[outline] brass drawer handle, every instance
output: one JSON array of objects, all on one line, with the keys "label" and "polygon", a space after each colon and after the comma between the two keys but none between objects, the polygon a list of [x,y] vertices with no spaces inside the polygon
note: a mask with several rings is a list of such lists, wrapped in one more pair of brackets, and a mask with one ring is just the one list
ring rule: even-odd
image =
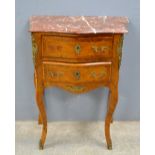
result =
[{"label": "brass drawer handle", "polygon": [[51,71],[48,73],[51,78],[54,78],[63,76],[63,72],[57,72]]},{"label": "brass drawer handle", "polygon": [[103,71],[99,73],[93,72],[91,72],[91,76],[94,78],[101,78],[106,76],[106,72],[104,71]]},{"label": "brass drawer handle", "polygon": [[78,54],[80,54],[81,48],[79,44],[77,44],[76,46],[75,44],[74,50],[75,48],[75,53]]},{"label": "brass drawer handle", "polygon": [[109,48],[108,46],[92,46],[93,51],[97,53],[99,52],[103,52],[110,49]]},{"label": "brass drawer handle", "polygon": [[57,76],[56,72],[49,72],[50,77],[54,78],[55,77]]},{"label": "brass drawer handle", "polygon": [[74,72],[73,74],[76,80],[79,80],[80,78],[80,72],[78,71]]}]

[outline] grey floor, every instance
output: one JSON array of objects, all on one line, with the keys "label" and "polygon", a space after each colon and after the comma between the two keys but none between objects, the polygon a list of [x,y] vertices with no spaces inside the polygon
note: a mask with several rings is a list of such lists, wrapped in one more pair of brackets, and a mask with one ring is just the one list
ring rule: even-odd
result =
[{"label": "grey floor", "polygon": [[40,138],[41,130],[41,126],[37,124],[37,122],[28,121],[24,122],[16,121],[16,155],[104,155],[140,155],[140,137],[139,133],[140,123],[138,122],[114,122],[111,126],[111,134],[113,142],[113,150],[109,151],[106,147],[106,143],[104,133],[104,122],[54,122],[48,123],[48,131],[47,138],[44,150],[38,150],[38,143]]}]

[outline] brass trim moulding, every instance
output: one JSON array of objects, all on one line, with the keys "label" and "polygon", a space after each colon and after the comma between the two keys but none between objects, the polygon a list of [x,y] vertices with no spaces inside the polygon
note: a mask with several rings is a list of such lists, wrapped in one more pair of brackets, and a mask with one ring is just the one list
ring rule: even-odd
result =
[{"label": "brass trim moulding", "polygon": [[38,49],[38,48],[34,38],[32,34],[32,57],[34,65],[35,65],[35,61],[36,57],[35,59]]},{"label": "brass trim moulding", "polygon": [[119,41],[117,49],[118,55],[118,59],[119,63],[118,64],[118,68],[120,68],[122,59],[122,48],[123,44],[124,36],[122,36]]},{"label": "brass trim moulding", "polygon": [[72,85],[68,85],[66,86],[68,90],[75,92],[79,92],[84,90],[86,88],[83,86],[76,86]]}]

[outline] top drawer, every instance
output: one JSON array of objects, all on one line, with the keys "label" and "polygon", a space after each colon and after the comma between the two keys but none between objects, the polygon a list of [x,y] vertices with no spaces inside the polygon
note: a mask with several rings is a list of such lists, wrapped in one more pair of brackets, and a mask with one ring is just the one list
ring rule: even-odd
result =
[{"label": "top drawer", "polygon": [[112,51],[113,35],[109,35],[86,37],[80,37],[76,36],[72,37],[68,36],[64,36],[58,37],[60,36],[44,35],[42,39],[43,45],[42,54],[43,58],[50,58],[57,59],[61,60],[66,59],[73,61],[81,61],[90,59],[91,60],[102,60],[106,58],[111,58],[112,56]]}]

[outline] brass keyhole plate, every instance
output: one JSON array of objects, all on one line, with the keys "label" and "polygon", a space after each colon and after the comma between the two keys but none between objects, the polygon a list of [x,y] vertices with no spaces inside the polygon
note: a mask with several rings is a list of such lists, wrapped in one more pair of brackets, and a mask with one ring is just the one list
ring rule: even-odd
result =
[{"label": "brass keyhole plate", "polygon": [[79,44],[78,44],[76,45],[75,46],[75,50],[76,54],[80,54],[81,48]]},{"label": "brass keyhole plate", "polygon": [[75,79],[78,80],[80,79],[80,72],[78,71],[77,70],[74,74]]}]

